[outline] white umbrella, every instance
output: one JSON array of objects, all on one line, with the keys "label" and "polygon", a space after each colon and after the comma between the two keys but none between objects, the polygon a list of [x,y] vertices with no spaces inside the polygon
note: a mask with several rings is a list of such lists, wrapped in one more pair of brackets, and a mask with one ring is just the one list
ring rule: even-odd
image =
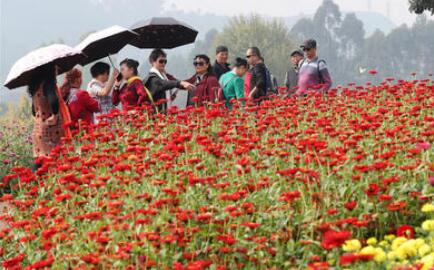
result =
[{"label": "white umbrella", "polygon": [[49,46],[43,47],[32,51],[17,61],[12,67],[4,84],[7,88],[12,89],[30,84],[33,74],[40,68],[49,64],[56,64],[58,75],[70,70],[82,60],[84,56],[80,50],[61,44],[54,44]]},{"label": "white umbrella", "polygon": [[82,65],[86,65],[97,60],[117,53],[129,43],[132,39],[137,37],[138,34],[126,28],[116,25],[110,27],[91,34],[87,37],[78,45],[75,48],[82,51],[86,56],[84,60],[79,63]]}]

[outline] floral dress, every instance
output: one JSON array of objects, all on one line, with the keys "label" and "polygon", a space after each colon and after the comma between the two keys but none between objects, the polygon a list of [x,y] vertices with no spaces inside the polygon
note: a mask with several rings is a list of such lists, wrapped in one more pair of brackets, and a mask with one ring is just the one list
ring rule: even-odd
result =
[{"label": "floral dress", "polygon": [[52,110],[49,102],[47,97],[43,93],[42,86],[36,92],[33,97],[32,101],[35,115],[34,120],[34,126],[32,135],[33,149],[33,156],[36,158],[46,156],[48,156],[53,148],[59,144],[63,135],[62,123],[62,119],[59,113],[53,116]]}]

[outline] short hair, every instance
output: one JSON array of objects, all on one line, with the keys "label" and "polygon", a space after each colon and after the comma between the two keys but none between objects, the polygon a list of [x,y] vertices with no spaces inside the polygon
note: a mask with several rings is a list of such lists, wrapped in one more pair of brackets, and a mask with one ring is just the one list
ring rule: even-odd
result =
[{"label": "short hair", "polygon": [[251,50],[253,54],[259,57],[260,58],[262,58],[262,56],[259,48],[254,46],[255,47],[250,47],[249,50]]},{"label": "short hair", "polygon": [[217,47],[216,50],[216,55],[223,52],[229,52],[228,48],[226,46],[222,45],[221,45]]},{"label": "short hair", "polygon": [[236,67],[246,67],[246,68],[248,67],[248,63],[246,59],[240,58],[238,58],[240,57],[236,58],[234,67],[235,66]]},{"label": "short hair", "polygon": [[110,72],[110,65],[106,63],[102,62],[97,62],[91,67],[90,71],[93,78],[95,78],[99,76],[99,75],[103,75],[111,73]]},{"label": "short hair", "polygon": [[303,52],[299,50],[296,50],[292,52],[290,56],[293,57],[297,55],[304,57],[304,53]]},{"label": "short hair", "polygon": [[138,76],[138,70],[139,62],[133,59],[131,59],[127,58],[123,60],[120,64],[120,65],[124,65],[124,64],[129,68],[133,69],[134,71],[134,75]]},{"label": "short hair", "polygon": [[152,63],[156,61],[157,61],[158,58],[163,57],[167,57],[167,54],[161,49],[155,49],[150,53],[149,58],[149,62]]}]

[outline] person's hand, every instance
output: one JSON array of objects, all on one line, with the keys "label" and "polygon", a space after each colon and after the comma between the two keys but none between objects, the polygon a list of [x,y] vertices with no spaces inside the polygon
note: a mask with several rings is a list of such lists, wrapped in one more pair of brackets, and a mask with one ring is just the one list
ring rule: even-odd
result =
[{"label": "person's hand", "polygon": [[119,70],[115,68],[112,73],[112,77],[116,80],[116,79],[119,75],[120,74]]},{"label": "person's hand", "polygon": [[182,88],[183,88],[190,91],[194,90],[196,87],[192,84],[188,82],[184,81],[180,81],[182,82],[180,83]]}]

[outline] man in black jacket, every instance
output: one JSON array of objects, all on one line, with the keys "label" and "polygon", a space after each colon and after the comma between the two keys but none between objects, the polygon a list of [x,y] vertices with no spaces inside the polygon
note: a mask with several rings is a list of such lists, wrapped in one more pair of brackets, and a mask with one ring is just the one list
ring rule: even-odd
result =
[{"label": "man in black jacket", "polygon": [[256,100],[264,98],[267,94],[266,87],[266,67],[262,60],[262,57],[259,48],[255,47],[251,47],[247,50],[246,57],[248,62],[251,68],[250,69],[251,76],[250,83],[250,91],[249,98],[252,100]]},{"label": "man in black jacket", "polygon": [[219,80],[222,75],[230,71],[231,71],[230,67],[228,63],[229,54],[228,49],[226,46],[218,46],[216,49],[216,59],[214,64],[212,68],[214,74],[217,78]]},{"label": "man in black jacket", "polygon": [[194,91],[194,86],[186,81],[180,81],[176,79],[172,76],[166,72],[167,54],[163,50],[159,49],[154,49],[151,53],[149,57],[149,61],[152,66],[147,76],[144,80],[143,83],[146,88],[151,93],[148,93],[152,96],[153,102],[157,105],[159,110],[163,111],[167,109],[167,102],[161,103],[168,98],[172,101],[176,98],[177,92],[176,88],[181,89],[185,89],[190,91]]}]

